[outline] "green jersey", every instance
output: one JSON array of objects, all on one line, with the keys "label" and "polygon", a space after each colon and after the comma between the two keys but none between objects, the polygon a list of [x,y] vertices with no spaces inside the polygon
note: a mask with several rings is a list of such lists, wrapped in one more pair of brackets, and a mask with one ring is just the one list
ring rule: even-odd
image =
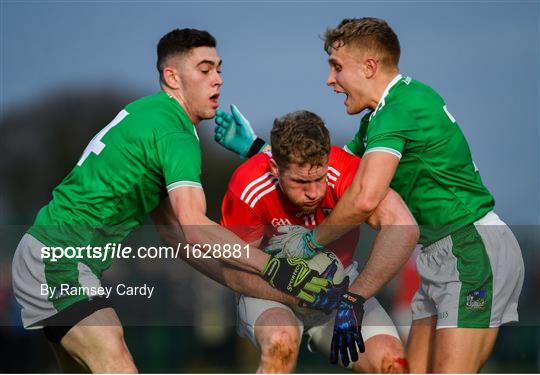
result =
[{"label": "green jersey", "polygon": [[420,244],[427,245],[484,216],[494,208],[494,199],[483,184],[477,169],[473,162],[467,142],[456,121],[448,111],[442,98],[431,88],[410,78],[398,75],[387,87],[376,109],[362,117],[359,131],[345,147],[351,152],[360,156],[377,151],[390,153],[398,157],[400,161],[390,186],[399,193],[406,203],[420,226]]},{"label": "green jersey", "polygon": [[[120,241],[131,231],[142,224],[145,215],[154,209],[170,190],[182,186],[200,187],[201,163],[200,145],[195,128],[184,110],[176,100],[162,91],[154,95],[142,98],[128,105],[104,128],[91,140],[77,164],[62,182],[54,189],[52,200],[40,210],[34,224],[28,232],[47,246],[102,246]],[[110,261],[106,264],[86,258],[85,262],[98,274],[110,265]]]}]

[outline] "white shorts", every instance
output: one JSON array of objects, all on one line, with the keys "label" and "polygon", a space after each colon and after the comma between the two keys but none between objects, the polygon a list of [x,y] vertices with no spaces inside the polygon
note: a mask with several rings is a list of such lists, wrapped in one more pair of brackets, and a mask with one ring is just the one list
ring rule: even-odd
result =
[{"label": "white shorts", "polygon": [[42,328],[44,320],[55,315],[60,311],[78,302],[91,299],[83,294],[68,295],[53,299],[49,298],[49,288],[54,287],[59,292],[61,285],[76,285],[88,288],[98,289],[101,285],[99,278],[94,274],[88,266],[80,262],[58,262],[53,266],[47,266],[41,256],[41,249],[46,246],[28,233],[22,237],[15,252],[12,263],[12,281],[15,298],[22,308],[21,315],[23,326],[28,329],[35,329]]},{"label": "white shorts", "polygon": [[[330,358],[330,348],[336,311],[329,314],[315,310],[297,307],[291,308],[279,302],[249,297],[241,295],[239,299],[237,309],[238,320],[237,331],[240,336],[249,339],[256,347],[260,349],[256,339],[254,329],[256,320],[267,310],[274,308],[280,308],[291,312],[296,318],[300,332],[305,334],[308,338],[307,344],[310,351],[316,351]],[[399,341],[399,336],[393,322],[379,303],[375,298],[369,298],[364,305],[364,314],[362,322],[362,336],[365,341],[376,335],[386,335],[395,336]],[[352,283],[358,276],[357,263],[353,262],[345,271]]]},{"label": "white shorts", "polygon": [[421,279],[421,285],[412,302],[413,321],[437,315],[437,328],[479,328],[496,327],[509,322],[518,321],[518,301],[524,278],[524,266],[521,252],[518,242],[508,227],[495,213],[491,212],[473,224],[465,226],[448,236],[423,249],[417,259],[417,270]]}]

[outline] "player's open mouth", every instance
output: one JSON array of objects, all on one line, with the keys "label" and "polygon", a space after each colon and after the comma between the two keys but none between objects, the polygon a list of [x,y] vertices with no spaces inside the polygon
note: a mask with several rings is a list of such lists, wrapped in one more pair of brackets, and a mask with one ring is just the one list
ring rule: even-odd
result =
[{"label": "player's open mouth", "polygon": [[349,98],[349,94],[347,92],[343,91],[339,91],[335,89],[334,92],[338,94],[344,94],[346,97],[344,101],[344,105],[347,106],[347,102]]},{"label": "player's open mouth", "polygon": [[220,93],[217,93],[213,95],[210,98],[210,100],[212,104],[215,108],[218,108],[218,100],[220,95],[218,94]]}]

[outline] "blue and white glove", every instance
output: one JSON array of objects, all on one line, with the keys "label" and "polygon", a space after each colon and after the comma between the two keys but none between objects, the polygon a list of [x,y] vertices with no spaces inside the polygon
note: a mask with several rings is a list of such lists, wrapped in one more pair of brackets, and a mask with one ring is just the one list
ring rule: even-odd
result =
[{"label": "blue and white glove", "polygon": [[256,154],[260,151],[267,145],[265,141],[257,137],[249,122],[233,103],[230,107],[231,114],[218,109],[214,120],[216,124],[214,131],[215,135],[214,137],[215,141],[227,149],[239,155],[243,158],[248,158]]},{"label": "blue and white glove", "polygon": [[268,244],[265,249],[266,252],[273,254],[279,257],[288,257],[311,258],[326,248],[316,241],[314,230],[310,230],[298,225],[284,225],[278,227],[277,231],[282,234],[271,237]]},{"label": "blue and white glove", "polygon": [[[314,301],[309,303],[304,301],[300,301],[299,306],[314,309],[323,310],[325,313],[330,314],[332,310],[336,309],[340,306],[343,296],[347,291],[349,287],[349,276],[346,276],[340,284],[334,285],[334,288],[323,294],[319,294],[315,296]],[[332,281],[334,276],[334,275],[338,268],[336,261],[333,261],[320,276]]]},{"label": "blue and white glove", "polygon": [[330,360],[331,364],[337,364],[340,356],[343,366],[347,367],[350,362],[356,362],[358,359],[358,352],[362,353],[365,352],[365,347],[361,332],[361,327],[364,311],[363,305],[365,301],[364,297],[348,292],[343,295],[337,311],[334,326],[333,335],[331,343]]}]

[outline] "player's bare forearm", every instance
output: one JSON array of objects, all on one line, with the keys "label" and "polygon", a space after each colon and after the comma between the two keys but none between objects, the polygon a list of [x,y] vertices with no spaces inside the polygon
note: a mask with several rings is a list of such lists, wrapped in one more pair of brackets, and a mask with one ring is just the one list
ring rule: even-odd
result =
[{"label": "player's bare forearm", "polygon": [[296,305],[300,302],[298,299],[290,295],[284,293],[272,287],[258,275],[235,267],[227,264],[222,264],[222,273],[227,286],[239,293],[252,297],[277,301],[289,305]]},{"label": "player's bare forearm", "polygon": [[[199,257],[187,257],[182,253],[182,258],[194,268],[208,277],[221,284],[239,293],[254,297],[273,300],[287,304],[297,304],[299,300],[272,287],[258,275],[223,263],[216,259]],[[151,215],[162,240],[169,245],[173,246],[180,242],[185,242],[185,237],[181,227],[176,219],[171,206],[169,198],[165,198]],[[252,245],[257,247],[258,241]]]},{"label": "player's bare forearm", "polygon": [[251,246],[230,231],[209,219],[206,215],[206,203],[203,189],[188,187],[183,187],[172,190],[169,194],[172,208],[185,236],[186,242],[193,245],[196,244],[202,245],[221,246],[221,249],[225,249],[225,246],[240,249],[242,250],[235,253],[235,256],[226,256],[223,252],[221,257],[215,258],[221,261],[251,272],[261,272],[266,261],[269,256],[259,249]]},{"label": "player's bare forearm", "polygon": [[[165,198],[155,210],[150,215],[162,240],[167,244],[171,246],[175,246],[179,243],[186,243],[184,234],[175,216],[171,206],[169,198]],[[215,259],[211,259],[200,257],[187,257],[185,252],[180,252],[180,257],[198,271],[217,282],[225,286],[229,286],[226,282],[221,265],[221,262]]]},{"label": "player's bare forearm", "polygon": [[368,224],[379,230],[374,242],[369,258],[360,275],[350,289],[354,293],[358,294],[366,298],[370,298],[383,288],[385,284],[395,276],[410,257],[417,243],[419,232],[416,222],[405,204],[396,192],[390,189],[387,195],[368,220]]},{"label": "player's bare forearm", "polygon": [[367,155],[363,158],[352,182],[331,213],[316,229],[316,241],[323,245],[326,245],[334,241],[358,225],[366,221],[376,209],[387,193],[396,168],[400,160],[393,155],[382,152],[374,152]]}]

